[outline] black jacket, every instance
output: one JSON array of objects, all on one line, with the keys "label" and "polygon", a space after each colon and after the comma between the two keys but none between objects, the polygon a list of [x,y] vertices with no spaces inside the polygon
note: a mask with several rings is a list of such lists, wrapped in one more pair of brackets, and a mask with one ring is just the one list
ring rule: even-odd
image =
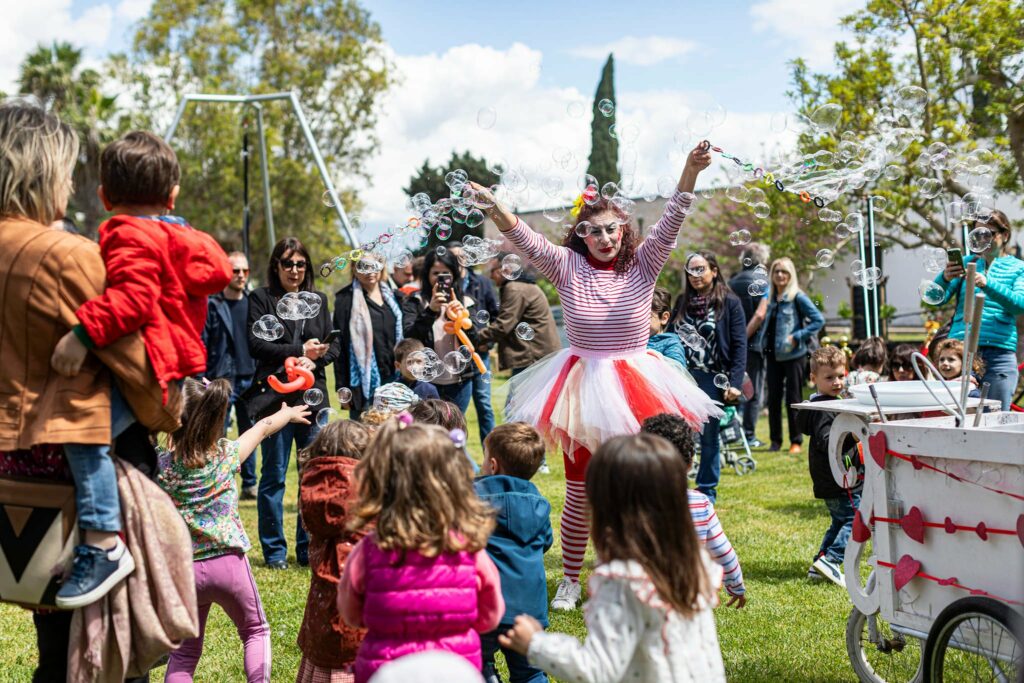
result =
[{"label": "black jacket", "polygon": [[[270,342],[258,338],[250,332],[253,325],[263,315],[276,315],[276,306],[284,291],[279,288],[261,287],[250,294],[248,327],[250,331],[248,340],[250,353],[256,364],[254,384],[262,381],[272,374],[276,374],[282,381],[286,380],[283,368],[284,360],[290,356],[299,357],[303,356],[303,343],[311,339],[324,340],[332,328],[331,318],[326,295],[320,291],[315,292],[321,300],[320,312],[313,318],[295,321],[289,320],[280,320],[286,331],[280,339]],[[336,360],[340,343],[335,339],[324,356],[316,360],[315,387],[325,394],[321,404],[310,406],[313,412],[328,406],[325,368]],[[297,405],[303,401],[303,391],[282,396],[282,400],[291,405]]]},{"label": "black jacket", "polygon": [[[424,302],[419,292],[415,292],[400,302],[403,315],[403,331],[404,337],[417,339],[423,343],[427,348],[434,349],[435,341],[433,331],[433,326],[437,316]],[[479,373],[474,363],[470,361],[460,376],[464,382]],[[474,347],[479,346],[475,321],[472,327],[465,332]],[[471,317],[476,309],[475,305],[469,308]]]},{"label": "black jacket", "polygon": [[475,303],[477,310],[487,310],[492,319],[497,317],[500,309],[498,296],[491,280],[467,268],[468,276],[468,281],[464,289],[464,294],[472,299]]},{"label": "black jacket", "polygon": [[[808,463],[815,499],[844,498],[848,495],[846,490],[838,484],[833,476],[828,454],[829,436],[835,417],[835,413],[813,410],[798,410],[796,417],[797,426],[803,434],[810,436],[810,445],[808,451]],[[843,445],[843,452],[851,457],[861,470],[863,469],[856,451],[856,440],[848,436]],[[812,402],[819,402],[837,399],[817,393],[808,400]],[[862,486],[862,481],[852,482],[851,490],[859,490]]]},{"label": "black jacket", "polygon": [[[337,340],[338,353],[335,365],[335,389],[348,388],[353,392],[352,407],[357,410],[365,409],[367,402],[363,397],[361,389],[350,387],[350,349],[351,339],[349,327],[352,308],[352,296],[353,288],[351,284],[336,292],[333,319],[334,328],[341,332]],[[381,349],[381,353],[375,353],[381,384],[389,383],[396,373],[395,364],[394,345],[389,349]],[[393,293],[401,308],[402,295],[397,292]],[[375,340],[380,332],[374,330]]]},{"label": "black jacket", "polygon": [[[234,323],[229,307],[221,293],[209,297],[207,318],[202,335],[203,342],[207,349],[207,369],[205,375],[208,379],[218,379],[222,378],[234,381],[236,377],[247,374],[238,372],[237,361],[235,357]],[[246,339],[241,343],[247,343]],[[242,295],[247,298],[247,294]]]},{"label": "black jacket", "polygon": [[[760,302],[764,299],[764,295],[753,297],[749,292],[749,286],[757,279],[766,279],[762,277],[758,278],[754,273],[756,265],[744,269],[735,275],[729,280],[728,285],[740,301],[745,317],[745,321],[748,322],[752,319]],[[748,353],[753,352],[758,353],[760,352],[752,348],[748,348]],[[756,335],[749,339],[751,346]]]},{"label": "black jacket", "polygon": [[[728,376],[730,386],[738,388],[742,387],[746,368],[747,354],[746,320],[740,300],[731,293],[725,297],[724,304],[716,319],[716,336],[724,373]],[[683,319],[685,312],[683,308],[686,299],[680,295],[672,311],[671,321],[675,322]]]}]

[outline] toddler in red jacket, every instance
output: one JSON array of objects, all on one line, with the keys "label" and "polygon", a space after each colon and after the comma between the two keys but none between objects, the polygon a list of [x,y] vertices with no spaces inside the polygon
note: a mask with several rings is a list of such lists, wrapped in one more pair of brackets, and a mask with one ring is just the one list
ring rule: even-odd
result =
[{"label": "toddler in red jacket", "polygon": [[[185,220],[171,214],[179,192],[180,169],[174,151],[153,133],[135,131],[107,146],[102,153],[100,198],[113,216],[100,227],[99,242],[107,273],[107,287],[102,295],[83,304],[76,312],[79,323],[58,342],[50,361],[55,370],[66,377],[78,374],[89,348],[103,348],[139,330],[156,377],[165,394],[169,382],[204,373],[206,353],[200,337],[205,322],[208,296],[224,289],[231,277],[231,268],[225,253],[211,236],[191,228]],[[76,486],[76,500],[83,543],[76,548],[72,572],[56,595],[56,603],[65,609],[77,608],[95,602],[135,569],[131,554],[119,538],[121,515],[115,470],[107,446],[69,444],[64,448]],[[111,440],[131,425],[135,418],[114,386],[111,390]]]}]

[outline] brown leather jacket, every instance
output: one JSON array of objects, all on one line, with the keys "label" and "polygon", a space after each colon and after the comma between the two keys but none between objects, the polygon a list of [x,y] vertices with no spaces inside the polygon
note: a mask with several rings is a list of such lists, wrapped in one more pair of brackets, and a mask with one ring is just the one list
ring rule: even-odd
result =
[{"label": "brown leather jacket", "polygon": [[74,313],[84,302],[101,294],[105,284],[105,270],[98,245],[86,239],[24,219],[0,219],[0,408],[0,450],[27,449],[34,445],[49,443],[105,444],[110,442],[110,392],[111,370],[138,421],[152,430],[171,431],[179,424],[181,396],[174,386],[165,405],[139,333],[132,334],[103,349],[89,353],[77,377],[65,378],[51,368],[50,358],[58,340],[78,322]]},{"label": "brown leather jacket", "polygon": [[[560,349],[561,345],[555,320],[543,290],[536,283],[521,281],[507,281],[501,286],[499,315],[484,329],[478,333],[479,342],[488,344],[497,343],[498,347],[499,367],[503,369],[517,369],[527,367],[543,357]],[[536,334],[529,342],[519,338],[515,332],[516,325],[527,322]]]}]

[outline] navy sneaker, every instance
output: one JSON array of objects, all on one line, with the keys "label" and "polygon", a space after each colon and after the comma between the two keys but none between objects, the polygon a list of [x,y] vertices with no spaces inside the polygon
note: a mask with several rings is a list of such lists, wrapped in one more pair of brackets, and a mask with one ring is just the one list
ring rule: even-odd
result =
[{"label": "navy sneaker", "polygon": [[74,560],[70,575],[58,592],[55,599],[57,607],[64,609],[76,609],[94,603],[103,597],[121,581],[134,571],[135,565],[132,555],[119,537],[114,548],[107,550],[87,545],[76,546]]}]

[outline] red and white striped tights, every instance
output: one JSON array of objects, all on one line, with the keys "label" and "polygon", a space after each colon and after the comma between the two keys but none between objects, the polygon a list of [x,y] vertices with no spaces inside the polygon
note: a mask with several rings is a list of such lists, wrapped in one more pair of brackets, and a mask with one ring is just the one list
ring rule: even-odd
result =
[{"label": "red and white striped tights", "polygon": [[591,456],[590,452],[582,446],[573,442],[569,445],[574,458],[569,457],[563,448],[566,482],[566,496],[560,524],[560,530],[564,576],[575,582],[578,582],[589,537],[589,516],[587,506],[585,488],[585,470]]}]

